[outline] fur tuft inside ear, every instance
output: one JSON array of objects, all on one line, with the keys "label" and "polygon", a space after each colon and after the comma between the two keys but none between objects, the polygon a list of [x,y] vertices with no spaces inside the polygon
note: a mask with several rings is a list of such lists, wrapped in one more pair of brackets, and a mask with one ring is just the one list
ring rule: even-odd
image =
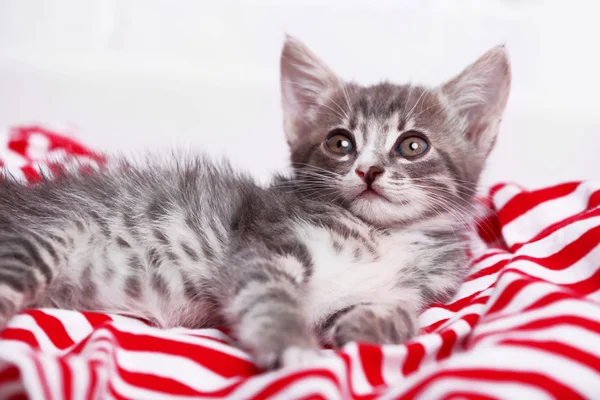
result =
[{"label": "fur tuft inside ear", "polygon": [[492,48],[474,63],[469,66],[461,73],[443,86],[441,90],[456,110],[462,115],[466,117],[467,123],[466,133],[468,137],[477,148],[486,155],[490,152],[495,141],[499,126],[508,98],[510,90],[511,76],[509,60],[504,45]]},{"label": "fur tuft inside ear", "polygon": [[310,121],[310,111],[318,105],[321,98],[330,90],[340,86],[341,82],[335,73],[300,41],[291,36],[287,35],[281,56],[281,89],[285,131],[288,143],[292,146],[302,137],[303,125]]}]

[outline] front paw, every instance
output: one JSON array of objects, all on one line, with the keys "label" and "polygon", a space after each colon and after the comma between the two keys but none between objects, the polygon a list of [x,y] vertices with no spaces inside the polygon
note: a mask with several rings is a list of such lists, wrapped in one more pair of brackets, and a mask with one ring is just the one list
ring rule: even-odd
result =
[{"label": "front paw", "polygon": [[260,315],[255,315],[250,318],[245,318],[239,327],[237,334],[241,345],[252,354],[256,365],[261,369],[268,370],[289,366],[299,366],[306,365],[319,356],[320,347],[317,338],[305,322],[301,314],[293,312],[274,309],[271,313],[264,313]]},{"label": "front paw", "polygon": [[405,342],[414,336],[416,332],[416,318],[413,312],[408,311],[401,307],[391,308],[373,305],[358,305],[340,318],[334,326],[332,333],[332,339],[334,347],[341,347],[350,342],[358,342],[376,344],[400,344]]},{"label": "front paw", "polygon": [[258,340],[251,345],[254,356],[255,362],[261,369],[268,370],[285,367],[300,367],[308,365],[321,356],[321,351],[315,338],[311,335],[307,334],[306,336],[291,337],[281,336],[268,341]]}]

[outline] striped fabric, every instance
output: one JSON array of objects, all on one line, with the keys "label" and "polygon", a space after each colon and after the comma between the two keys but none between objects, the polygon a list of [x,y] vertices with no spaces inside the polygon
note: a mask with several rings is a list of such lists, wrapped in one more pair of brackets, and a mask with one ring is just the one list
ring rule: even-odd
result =
[{"label": "striped fabric", "polygon": [[[495,185],[484,202],[487,212],[478,225],[479,246],[475,247],[469,275],[454,299],[449,304],[432,306],[420,316],[421,335],[402,346],[375,346],[352,343],[339,351],[332,351],[309,368],[280,370],[268,373],[258,372],[248,355],[236,348],[225,330],[157,329],[138,319],[122,316],[47,309],[29,310],[14,318],[0,335],[0,399],[126,399],[188,399],[192,398],[285,399],[329,399],[346,398],[369,399],[600,399],[600,206],[600,182],[572,182],[534,191],[507,184]],[[93,166],[103,160],[77,143],[34,126],[14,130],[2,158],[15,164],[14,175],[33,182],[39,177],[30,163],[50,154],[67,163],[76,159]],[[45,163],[41,168],[51,171],[53,163]]]}]

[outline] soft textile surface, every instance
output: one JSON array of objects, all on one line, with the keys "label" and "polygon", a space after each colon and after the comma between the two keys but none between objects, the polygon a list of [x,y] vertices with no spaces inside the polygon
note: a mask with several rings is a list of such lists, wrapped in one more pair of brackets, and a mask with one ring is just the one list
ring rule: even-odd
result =
[{"label": "soft textile surface", "polygon": [[[249,356],[233,346],[232,339],[222,330],[156,329],[137,319],[121,316],[47,309],[30,310],[14,318],[0,335],[0,398],[70,399],[235,398],[310,398],[495,399],[600,398],[600,194],[600,182],[571,182],[531,192],[514,185],[498,185],[489,192],[487,217],[478,224],[483,246],[474,250],[470,273],[456,297],[447,305],[434,305],[421,315],[422,334],[404,346],[377,346],[352,344],[317,361],[311,368],[260,373],[253,365]],[[78,144],[37,127],[14,129],[3,155],[4,163],[17,177],[34,181],[39,177],[29,163],[50,154],[68,164],[74,157],[91,167],[104,161]],[[57,165],[45,163],[42,168],[49,172]]]}]

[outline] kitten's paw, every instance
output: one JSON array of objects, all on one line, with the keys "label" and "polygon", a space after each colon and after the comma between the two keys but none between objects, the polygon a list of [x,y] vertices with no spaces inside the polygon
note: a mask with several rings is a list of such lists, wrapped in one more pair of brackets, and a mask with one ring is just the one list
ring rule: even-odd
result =
[{"label": "kitten's paw", "polygon": [[255,357],[255,361],[258,366],[263,369],[268,370],[284,367],[299,367],[308,365],[320,356],[320,349],[315,345],[313,346],[291,346],[281,350],[282,351],[268,351],[258,353]]},{"label": "kitten's paw", "polygon": [[11,297],[7,296],[3,296],[2,290],[0,290],[0,333],[4,329],[10,320],[17,314],[19,310],[15,300],[14,296]]},{"label": "kitten's paw", "polygon": [[416,332],[416,319],[413,314],[400,307],[389,309],[391,308],[374,305],[361,305],[356,307],[340,318],[333,329],[332,335],[333,345],[336,347],[341,347],[347,343],[356,341],[359,342],[377,344],[400,344],[405,342],[414,336]]}]

